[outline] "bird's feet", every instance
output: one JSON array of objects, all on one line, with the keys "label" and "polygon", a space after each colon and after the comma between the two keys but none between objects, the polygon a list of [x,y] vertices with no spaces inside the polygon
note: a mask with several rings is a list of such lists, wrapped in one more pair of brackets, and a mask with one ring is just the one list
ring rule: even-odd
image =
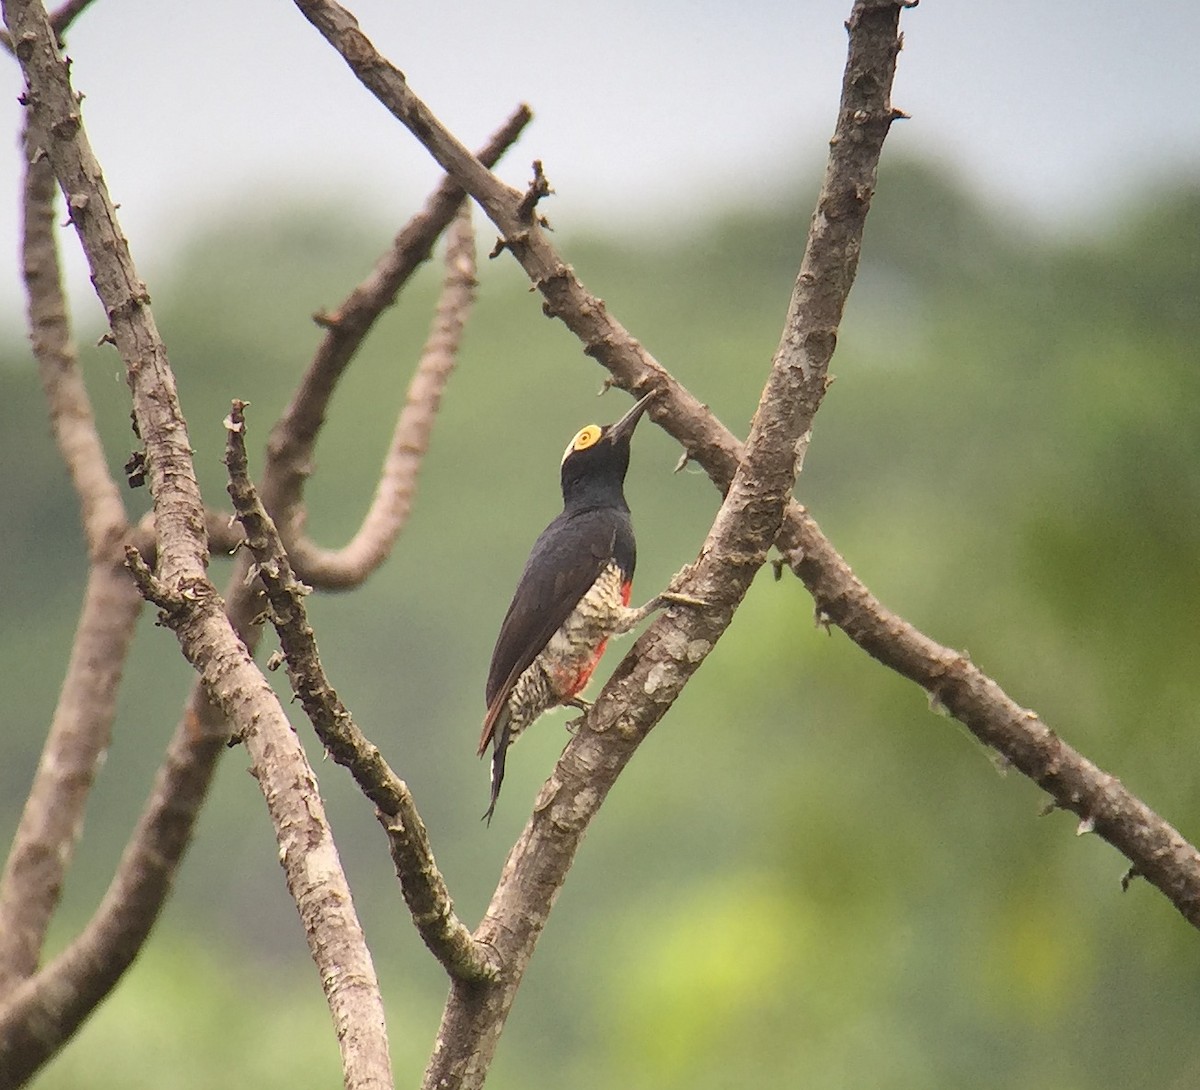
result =
[{"label": "bird's feet", "polygon": [[593,702],[587,700],[579,696],[575,696],[563,702],[563,707],[573,707],[581,711],[583,715],[568,721],[565,726],[568,733],[574,736],[582,725],[587,714],[593,706]]},{"label": "bird's feet", "polygon": [[657,600],[662,606],[674,604],[683,605],[699,608],[703,608],[709,604],[706,600],[680,593],[667,590],[659,595]]},{"label": "bird's feet", "polygon": [[655,612],[672,605],[683,605],[696,608],[703,608],[709,604],[705,600],[671,589],[680,583],[686,575],[690,575],[690,570],[686,568],[673,578],[667,589],[656,596],[644,605],[637,608],[627,608],[619,622],[614,627],[612,635],[622,635],[630,631]]},{"label": "bird's feet", "polygon": [[658,599],[660,607],[673,604],[702,608],[708,605],[708,601],[681,592],[678,588],[687,583],[694,573],[695,564],[684,567],[674,575],[663,592],[659,594]]}]

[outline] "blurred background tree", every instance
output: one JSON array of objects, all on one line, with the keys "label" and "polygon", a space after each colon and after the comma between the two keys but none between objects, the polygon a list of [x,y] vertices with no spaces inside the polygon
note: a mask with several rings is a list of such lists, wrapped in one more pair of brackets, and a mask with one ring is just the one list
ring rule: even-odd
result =
[{"label": "blurred background tree", "polygon": [[[1196,934],[1157,893],[1135,884],[1122,896],[1123,859],[1057,815],[1038,819],[1043,797],[1020,777],[1006,777],[962,728],[931,715],[922,693],[815,626],[801,585],[762,576],[724,641],[630,768],[588,841],[525,984],[490,1085],[648,1088],[801,1085],[828,1087],[1190,1087],[1200,1082]],[[991,207],[938,164],[885,159],[863,259],[799,494],[873,591],[932,636],[960,648],[1186,833],[1200,821],[1191,739],[1200,692],[1195,646],[1200,467],[1200,188],[1186,181],[1141,194],[1085,233],[1052,239]],[[332,681],[414,790],[464,918],[476,919],[534,792],[563,744],[552,718],[523,742],[492,830],[479,826],[488,772],[473,756],[490,642],[530,540],[557,507],[556,459],[580,422],[614,418],[620,406],[594,398],[604,377],[565,330],[544,320],[519,271],[500,260],[483,269],[480,302],[437,429],[413,518],[389,565],[362,593],[310,602]],[[38,1086],[206,1087],[233,1079],[289,1088],[335,1083],[339,1066],[257,794],[236,751],[224,766],[159,932],[131,974],[39,1081]],[[272,420],[320,333],[305,320],[362,274],[388,230],[333,205],[231,209],[185,247],[155,295],[208,496],[222,495],[221,420],[233,396],[253,402],[255,420]],[[563,249],[586,281],[667,367],[736,430],[744,430],[773,350],[816,187],[711,214],[670,240],[575,237]],[[76,507],[51,441],[28,353],[14,330],[0,349],[0,543],[7,730],[0,734],[0,840],[12,832],[60,680],[84,571]],[[436,274],[430,273],[373,336],[339,393],[309,491],[313,536],[339,541],[367,502],[392,424],[393,404],[419,348]],[[82,918],[96,901],[139,806],[191,675],[174,644],[146,618],[64,906]],[[445,981],[410,929],[368,807],[340,775],[321,781],[384,985],[398,1082],[417,1081],[435,1028]],[[679,455],[664,435],[642,430],[627,488],[639,533],[639,586],[657,589],[690,556],[718,501],[703,475],[671,472]],[[132,443],[123,375],[111,349],[85,351],[85,366],[116,475]]]}]

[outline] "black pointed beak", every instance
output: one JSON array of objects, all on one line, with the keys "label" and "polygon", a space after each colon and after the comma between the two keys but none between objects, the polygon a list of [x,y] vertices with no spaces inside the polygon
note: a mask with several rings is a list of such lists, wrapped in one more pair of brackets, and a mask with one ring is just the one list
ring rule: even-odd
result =
[{"label": "black pointed beak", "polygon": [[650,403],[660,393],[656,388],[637,401],[622,418],[608,428],[606,437],[611,443],[625,442],[629,441],[638,422]]}]

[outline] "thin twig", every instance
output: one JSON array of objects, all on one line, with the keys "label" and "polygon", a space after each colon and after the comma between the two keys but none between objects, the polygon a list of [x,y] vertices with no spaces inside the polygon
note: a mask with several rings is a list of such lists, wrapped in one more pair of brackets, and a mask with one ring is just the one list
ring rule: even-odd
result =
[{"label": "thin twig", "polygon": [[495,974],[486,949],[479,946],[455,914],[449,893],[433,857],[426,830],[406,784],[391,769],[375,745],[365,737],[326,678],[303,602],[308,589],[296,578],[273,523],[262,504],[249,476],[245,444],[245,402],[234,401],[227,421],[226,465],[229,473],[229,492],[247,536],[246,543],[255,560],[255,570],[266,589],[269,619],[278,632],[291,683],[328,754],[347,769],[377,809],[377,817],[387,833],[398,878],[415,923],[424,941],[454,979],[475,981]]},{"label": "thin twig", "polygon": [[475,296],[475,254],[469,207],[465,203],[448,233],[445,277],[432,326],[393,433],[375,496],[358,532],[339,550],[323,550],[303,534],[294,537],[287,549],[292,563],[310,584],[327,590],[357,586],[383,563],[409,518],[419,473],[430,439],[444,389],[456,365],[465,322]]},{"label": "thin twig", "polygon": [[[260,489],[264,504],[271,513],[290,551],[302,537],[304,517],[303,489],[311,468],[316,439],[337,384],[370,328],[421,264],[428,260],[437,239],[454,218],[463,201],[463,190],[451,178],[444,178],[422,208],[396,235],[391,247],[378,260],[371,274],[331,313],[319,317],[326,333],[288,406],[271,431]],[[479,153],[481,161],[494,164],[519,135],[533,114],[522,104],[490,138]],[[320,572],[310,572],[298,564],[301,575],[314,586],[321,586]]]}]

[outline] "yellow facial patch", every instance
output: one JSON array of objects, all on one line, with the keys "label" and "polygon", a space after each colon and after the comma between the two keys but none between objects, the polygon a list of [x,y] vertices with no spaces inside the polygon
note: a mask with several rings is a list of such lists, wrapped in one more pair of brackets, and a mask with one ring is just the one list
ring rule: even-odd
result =
[{"label": "yellow facial patch", "polygon": [[593,445],[598,441],[602,433],[601,427],[592,423],[580,430],[568,445],[564,453],[563,462],[572,453],[584,450]]}]

